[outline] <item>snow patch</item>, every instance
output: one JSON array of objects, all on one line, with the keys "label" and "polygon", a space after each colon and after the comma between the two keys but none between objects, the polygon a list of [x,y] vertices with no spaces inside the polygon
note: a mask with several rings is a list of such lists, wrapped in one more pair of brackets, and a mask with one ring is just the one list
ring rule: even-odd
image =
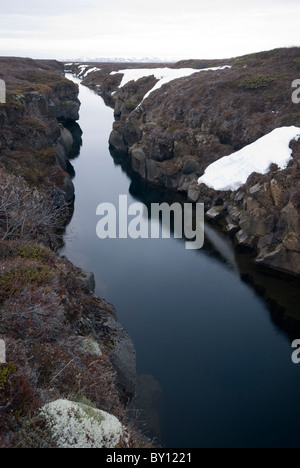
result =
[{"label": "snow patch", "polygon": [[143,100],[144,100],[153,92],[159,89],[164,85],[174,80],[190,76],[193,74],[202,72],[207,71],[214,71],[223,70],[228,68],[232,68],[229,66],[225,66],[221,67],[215,67],[198,70],[192,69],[177,69],[179,70],[173,69],[167,69],[171,71],[167,75],[162,77],[158,83],[144,96]]},{"label": "snow patch", "polygon": [[88,74],[93,73],[91,72],[101,71],[101,69],[96,67],[92,68],[86,71],[86,72],[83,77],[84,77],[84,78],[88,76]]},{"label": "snow patch", "polygon": [[45,418],[48,425],[59,448],[115,448],[119,443],[121,438],[124,434],[124,428],[117,418],[105,412],[80,403],[78,403],[67,400],[60,399],[44,406],[41,411],[41,415]]},{"label": "snow patch", "polygon": [[88,67],[88,65],[81,65],[77,67],[82,70],[80,72],[78,75],[79,78],[85,71]]},{"label": "snow patch", "polygon": [[160,81],[144,96],[143,100],[145,100],[151,93],[160,88],[171,81],[181,78],[187,77],[193,74],[198,73],[205,71],[212,71],[223,70],[227,68],[232,68],[228,65],[220,67],[215,67],[203,69],[198,70],[189,68],[175,69],[168,68],[138,69],[128,69],[111,72],[111,75],[119,74],[123,74],[123,78],[119,88],[121,88],[131,81],[136,81],[144,77],[153,76]]},{"label": "snow patch", "polygon": [[203,183],[207,186],[215,190],[224,191],[233,191],[237,190],[246,183],[249,176],[253,173],[265,174],[269,172],[271,163],[277,164],[281,170],[285,169],[292,158],[292,150],[289,146],[291,141],[295,139],[298,141],[300,137],[300,128],[293,126],[289,127],[282,127],[275,130],[239,151],[228,156],[224,157],[212,164],[206,169],[205,173],[198,181],[199,184]]}]

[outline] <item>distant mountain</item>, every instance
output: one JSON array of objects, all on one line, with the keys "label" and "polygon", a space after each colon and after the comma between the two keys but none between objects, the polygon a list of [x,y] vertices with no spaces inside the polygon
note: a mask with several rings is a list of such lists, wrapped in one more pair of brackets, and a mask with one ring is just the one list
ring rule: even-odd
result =
[{"label": "distant mountain", "polygon": [[168,62],[173,63],[177,61],[176,59],[168,57],[169,58],[146,57],[141,58],[135,57],[121,57],[117,58],[117,57],[113,58],[109,57],[99,57],[95,58],[83,57],[79,57],[81,58],[69,59],[65,60],[65,62],[88,62],[117,63],[164,63]]}]

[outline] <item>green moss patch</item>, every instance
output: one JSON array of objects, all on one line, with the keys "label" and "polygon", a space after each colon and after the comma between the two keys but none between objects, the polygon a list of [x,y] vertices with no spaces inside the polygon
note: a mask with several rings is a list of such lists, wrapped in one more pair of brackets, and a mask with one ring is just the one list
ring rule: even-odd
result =
[{"label": "green moss patch", "polygon": [[261,88],[265,88],[275,81],[275,78],[272,77],[268,75],[258,75],[254,76],[251,76],[247,77],[241,81],[240,80],[239,87],[250,90],[255,90]]}]

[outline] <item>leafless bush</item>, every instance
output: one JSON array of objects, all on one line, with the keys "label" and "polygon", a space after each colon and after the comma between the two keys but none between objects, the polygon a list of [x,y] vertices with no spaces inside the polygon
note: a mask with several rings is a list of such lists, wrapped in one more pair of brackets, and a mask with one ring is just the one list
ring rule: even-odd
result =
[{"label": "leafless bush", "polygon": [[26,184],[22,178],[10,175],[1,170],[0,177],[0,240],[11,240],[20,239],[26,241],[32,240],[37,241],[43,241],[49,245],[54,246],[56,242],[56,237],[55,233],[62,223],[62,219],[67,215],[67,205],[60,200],[59,209],[56,205],[54,188],[52,193],[42,194],[35,188],[31,188]]}]

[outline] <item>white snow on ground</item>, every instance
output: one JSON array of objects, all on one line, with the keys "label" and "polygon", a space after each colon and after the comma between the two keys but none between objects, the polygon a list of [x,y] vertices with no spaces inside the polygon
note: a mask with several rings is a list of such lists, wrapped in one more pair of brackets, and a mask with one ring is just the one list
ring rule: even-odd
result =
[{"label": "white snow on ground", "polygon": [[144,96],[143,100],[145,100],[150,94],[156,90],[161,88],[164,85],[168,83],[173,80],[190,76],[195,73],[197,73],[205,71],[212,71],[223,70],[227,68],[232,68],[229,66],[224,66],[222,67],[215,67],[204,69],[199,70],[191,69],[167,69],[172,73],[168,73],[167,76],[162,77],[158,83]]},{"label": "white snow on ground", "polygon": [[85,71],[88,67],[88,65],[80,65],[78,68],[82,69],[81,70],[79,74],[78,75],[79,78]]},{"label": "white snow on ground", "polygon": [[95,67],[93,68],[92,68],[86,71],[86,72],[83,77],[83,78],[87,77],[87,75],[93,72],[100,71],[101,71],[101,69],[96,67]]},{"label": "white snow on ground", "polygon": [[111,75],[120,74],[124,75],[121,83],[119,88],[121,88],[131,81],[136,81],[141,78],[150,76],[154,75],[156,79],[160,81],[144,96],[143,101],[154,91],[160,88],[171,81],[177,79],[187,77],[193,74],[205,71],[212,71],[223,70],[231,67],[227,65],[222,67],[216,67],[198,70],[189,68],[175,69],[168,68],[140,69],[130,69],[120,70],[116,72],[111,72]]},{"label": "white snow on ground", "polygon": [[249,176],[255,172],[262,174],[268,173],[272,163],[277,164],[281,170],[285,169],[292,158],[292,151],[289,145],[293,139],[299,140],[300,136],[300,128],[293,126],[291,127],[282,127],[275,130],[239,151],[229,156],[224,157],[212,164],[206,169],[205,173],[198,181],[199,184],[203,183],[207,186],[216,190],[225,191],[229,190],[233,191],[237,190],[246,183]]},{"label": "white snow on ground", "polygon": [[73,61],[72,63],[66,63],[65,66],[72,66],[73,65]]}]

